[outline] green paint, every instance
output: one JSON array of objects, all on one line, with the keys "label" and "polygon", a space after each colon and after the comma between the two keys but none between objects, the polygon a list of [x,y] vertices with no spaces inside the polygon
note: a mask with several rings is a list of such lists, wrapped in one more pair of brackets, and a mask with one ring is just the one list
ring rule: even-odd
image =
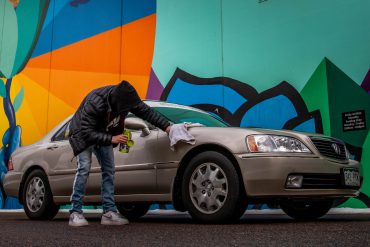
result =
[{"label": "green paint", "polygon": [[[370,115],[370,95],[336,66],[327,59],[327,70],[329,101],[331,132],[333,136],[341,139],[350,144],[361,148],[369,131]],[[343,131],[342,116],[342,112],[348,112],[357,111],[360,110],[365,110],[367,130]]]},{"label": "green paint", "polygon": [[3,98],[7,97],[6,96],[6,89],[4,84],[2,80],[0,80],[0,96]]},{"label": "green paint", "polygon": [[309,111],[320,110],[322,121],[324,133],[325,134],[330,136],[331,134],[330,126],[329,103],[328,93],[327,78],[327,72],[326,68],[327,60],[325,57],[322,61],[311,76],[310,78],[301,92],[301,95],[305,102],[307,106]]},{"label": "green paint", "polygon": [[222,75],[222,56],[221,33],[221,0],[189,0],[185,1],[181,0],[157,0],[157,15],[155,48],[152,66],[162,84],[166,85],[177,67],[189,72],[200,77],[214,77]]},{"label": "green paint", "polygon": [[13,6],[6,0],[0,0],[0,17],[3,23],[0,24],[1,28],[0,31],[0,70],[4,77],[8,78],[12,78],[12,71],[15,60],[15,56],[18,43],[18,31],[17,18]]},{"label": "green paint", "polygon": [[[360,191],[369,197],[370,197],[370,133],[367,137],[365,142],[363,146],[363,150],[361,164],[361,173],[363,177],[363,183]],[[369,208],[360,200],[355,198],[352,198],[339,206],[343,208],[345,207],[356,208]]]},{"label": "green paint", "polygon": [[369,124],[366,130],[360,130],[343,132],[342,113],[360,110],[365,110],[366,122],[370,123],[370,97],[363,89],[336,66],[328,59],[326,57],[320,64],[303,89],[301,94],[310,111],[319,109],[321,113],[324,130],[324,134],[336,137],[354,146],[361,147],[369,129]]},{"label": "green paint", "polygon": [[339,206],[341,208],[367,208],[367,207],[362,201],[355,198],[351,198],[349,199],[344,203]]},{"label": "green paint", "polygon": [[[339,138],[352,145],[363,148],[362,158],[361,162],[362,166],[362,174],[364,178],[364,182],[361,191],[370,197],[370,135],[368,134],[370,119],[370,96],[359,86],[328,59],[326,57],[320,64],[311,77],[303,89],[301,94],[310,111],[320,109],[325,134]],[[365,110],[367,129],[363,130],[351,131],[343,132],[342,119],[342,112],[349,112],[357,110]],[[366,208],[366,205],[357,199],[350,199],[340,207]],[[364,142],[367,134],[367,140]]]},{"label": "green paint", "polygon": [[20,90],[15,98],[13,104],[14,110],[16,113],[19,109],[23,101],[24,97],[24,87],[22,86],[21,90]]},{"label": "green paint", "polygon": [[29,59],[31,55],[41,29],[44,17],[49,4],[49,0],[41,0],[37,1],[27,0],[22,0],[16,9],[6,0],[0,0],[0,6],[5,7],[0,9],[0,20],[4,20],[3,25],[0,24],[0,72],[4,77],[11,78],[22,70]]},{"label": "green paint", "polygon": [[18,6],[16,12],[18,20],[19,36],[19,40],[21,41],[21,45],[17,49],[14,67],[13,66],[12,76],[19,73],[23,68],[28,61],[31,55],[39,34],[43,20],[45,14],[48,7],[49,1],[43,0],[36,1],[26,0],[22,0]]}]

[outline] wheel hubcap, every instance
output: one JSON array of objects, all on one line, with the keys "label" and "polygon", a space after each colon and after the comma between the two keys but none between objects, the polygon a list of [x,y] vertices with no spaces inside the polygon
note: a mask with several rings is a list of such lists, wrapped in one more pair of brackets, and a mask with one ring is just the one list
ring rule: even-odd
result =
[{"label": "wheel hubcap", "polygon": [[30,182],[27,187],[26,201],[28,209],[32,212],[36,212],[40,209],[43,204],[45,196],[45,187],[43,181],[38,177],[34,177]]},{"label": "wheel hubcap", "polygon": [[216,212],[223,206],[226,201],[227,196],[228,192],[228,184],[226,176],[224,172],[217,164],[211,163],[204,163],[196,168],[193,173],[190,180],[189,187],[190,197],[194,206],[203,213],[208,214],[212,214]]}]

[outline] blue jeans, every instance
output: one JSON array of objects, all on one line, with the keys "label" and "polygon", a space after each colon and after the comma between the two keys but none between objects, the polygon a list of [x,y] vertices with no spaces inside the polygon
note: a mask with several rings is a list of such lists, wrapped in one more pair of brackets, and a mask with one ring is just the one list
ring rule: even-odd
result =
[{"label": "blue jeans", "polygon": [[102,197],[103,213],[110,211],[117,212],[114,199],[114,175],[115,171],[114,160],[113,148],[110,144],[110,146],[92,146],[88,148],[82,152],[77,156],[77,160],[78,166],[73,186],[73,191],[71,197],[72,208],[69,213],[75,212],[82,213],[82,207],[83,203],[82,200],[85,194],[86,184],[89,174],[92,161],[92,153],[94,153],[101,167],[102,173],[102,184],[101,189]]}]

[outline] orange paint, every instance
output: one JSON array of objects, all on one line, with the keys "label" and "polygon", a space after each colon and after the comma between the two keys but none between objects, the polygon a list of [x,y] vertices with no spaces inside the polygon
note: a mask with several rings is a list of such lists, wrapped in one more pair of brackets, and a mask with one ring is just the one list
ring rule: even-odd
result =
[{"label": "orange paint", "polygon": [[117,28],[108,31],[37,57],[31,59],[23,72],[34,81],[71,107],[77,108],[84,96],[94,88],[117,83],[122,80],[127,80],[134,85],[140,97],[144,98],[147,91],[154,47],[156,15],[153,14]]},{"label": "orange paint", "polygon": [[40,68],[32,68],[27,66],[22,72],[21,74],[26,76],[30,78],[32,78],[33,81],[46,90],[49,90],[50,69]]},{"label": "orange paint", "polygon": [[51,70],[51,76],[50,93],[60,99],[73,108],[77,108],[80,104],[83,98],[92,90],[96,88],[108,85],[115,84],[119,81],[119,74],[114,74],[93,72],[71,71],[55,70]]},{"label": "orange paint", "polygon": [[[121,74],[120,79],[129,81],[133,84],[141,98],[145,98],[148,89],[149,79],[154,49],[155,33],[156,15],[154,14],[123,26],[122,39],[122,55]],[[143,80],[143,76],[147,78]],[[138,80],[135,78],[142,78]]]},{"label": "orange paint", "polygon": [[[122,80],[126,80],[132,83],[141,98],[144,98],[147,92],[154,48],[156,15],[154,14],[130,23],[80,41],[34,58],[30,59],[26,67],[19,76],[25,88],[25,100],[19,112],[23,116],[18,118],[25,132],[23,137],[26,144],[31,143],[45,134],[67,116],[73,113],[80,104],[83,98],[93,89],[108,85],[116,84]],[[1,128],[5,128],[5,122],[1,123]]]},{"label": "orange paint", "polygon": [[143,75],[149,75],[150,73],[151,66],[154,49],[155,29],[156,19],[156,15],[155,14],[142,18],[136,21],[123,26],[122,39],[122,57],[121,72],[122,74]]}]

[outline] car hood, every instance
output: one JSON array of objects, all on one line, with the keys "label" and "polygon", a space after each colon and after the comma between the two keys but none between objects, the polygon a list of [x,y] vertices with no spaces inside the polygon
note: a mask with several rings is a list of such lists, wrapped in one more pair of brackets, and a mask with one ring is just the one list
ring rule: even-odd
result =
[{"label": "car hood", "polygon": [[228,149],[233,153],[243,153],[248,152],[246,142],[246,137],[250,135],[261,134],[280,135],[292,137],[298,139],[307,144],[311,143],[310,136],[315,136],[318,134],[309,134],[309,136],[305,133],[287,130],[277,130],[265,129],[253,128],[231,127],[192,127],[188,130],[195,138],[197,145],[206,144],[214,144],[222,146]]}]

